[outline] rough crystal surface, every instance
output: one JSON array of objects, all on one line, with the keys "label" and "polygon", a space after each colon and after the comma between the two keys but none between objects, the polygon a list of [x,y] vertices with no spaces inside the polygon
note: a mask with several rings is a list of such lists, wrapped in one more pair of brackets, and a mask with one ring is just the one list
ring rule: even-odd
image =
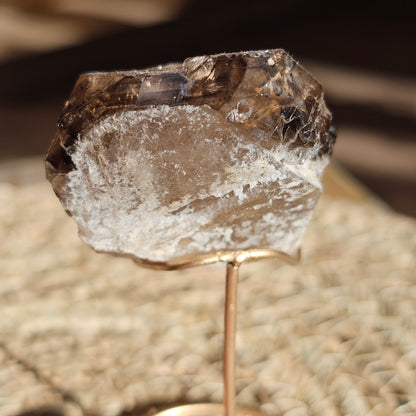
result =
[{"label": "rough crystal surface", "polygon": [[188,58],[183,64],[162,66],[144,70],[103,73],[89,73],[80,76],[59,120],[59,127],[46,158],[47,176],[64,207],[78,224],[81,238],[98,251],[120,254],[153,261],[165,261],[184,256],[200,254],[226,249],[270,248],[291,254],[299,247],[302,236],[321,190],[320,177],[329,157],[334,139],[331,128],[331,115],[325,104],[322,88],[302,67],[282,50],[266,50]]}]

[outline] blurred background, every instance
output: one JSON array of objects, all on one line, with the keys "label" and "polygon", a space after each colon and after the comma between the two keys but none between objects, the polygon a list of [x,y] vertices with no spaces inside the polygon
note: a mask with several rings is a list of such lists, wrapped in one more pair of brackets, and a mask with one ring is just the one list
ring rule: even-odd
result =
[{"label": "blurred background", "polygon": [[330,107],[334,113],[339,136],[335,151],[335,159],[377,195],[397,211],[416,217],[416,23],[410,1],[380,2],[367,1],[245,0],[0,0],[0,162],[18,158],[44,155],[54,134],[57,118],[79,73],[91,70],[129,69],[182,60],[188,56],[253,49],[283,48],[303,64],[325,87]]}]

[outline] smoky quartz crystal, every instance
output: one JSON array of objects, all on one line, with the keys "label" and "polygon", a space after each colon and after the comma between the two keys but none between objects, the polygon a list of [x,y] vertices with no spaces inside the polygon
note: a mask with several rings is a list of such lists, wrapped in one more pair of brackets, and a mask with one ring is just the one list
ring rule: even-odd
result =
[{"label": "smoky quartz crystal", "polygon": [[329,158],[335,137],[331,125],[331,114],[326,105],[321,85],[283,50],[264,50],[189,58],[182,63],[141,70],[87,73],[80,76],[58,122],[58,130],[46,158],[47,177],[65,209],[77,222],[81,238],[96,250],[151,261],[164,261],[221,250],[268,248],[291,254],[297,250],[321,190],[320,178]]}]

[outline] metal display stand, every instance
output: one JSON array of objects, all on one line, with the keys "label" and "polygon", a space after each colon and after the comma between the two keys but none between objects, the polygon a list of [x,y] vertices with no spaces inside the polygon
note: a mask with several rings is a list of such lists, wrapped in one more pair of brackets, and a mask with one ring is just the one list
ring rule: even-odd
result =
[{"label": "metal display stand", "polygon": [[235,369],[235,342],[237,307],[237,291],[239,276],[239,268],[245,262],[269,258],[278,258],[290,264],[296,264],[300,258],[300,251],[294,257],[278,251],[267,249],[252,249],[248,250],[224,251],[183,258],[169,262],[154,262],[143,260],[135,260],[136,263],[143,267],[159,270],[178,270],[220,262],[226,262],[226,290],[224,316],[224,343],[223,368],[224,390],[224,405],[209,403],[186,405],[172,408],[159,413],[158,416],[257,416],[261,415],[254,411],[237,408],[236,404]]}]

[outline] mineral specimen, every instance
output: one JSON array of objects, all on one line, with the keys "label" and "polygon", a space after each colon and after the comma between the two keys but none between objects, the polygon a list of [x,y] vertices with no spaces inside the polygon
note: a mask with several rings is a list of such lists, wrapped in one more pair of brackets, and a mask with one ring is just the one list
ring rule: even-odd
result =
[{"label": "mineral specimen", "polygon": [[81,238],[96,250],[153,261],[163,261],[225,249],[270,248],[291,254],[299,247],[302,236],[321,190],[320,177],[329,157],[335,137],[331,128],[331,114],[325,105],[322,87],[295,61],[282,50],[265,50],[188,58],[183,64],[161,66],[144,70],[87,73],[80,76],[59,120],[57,133],[51,145],[46,160],[47,176],[65,209],[77,221]]}]

